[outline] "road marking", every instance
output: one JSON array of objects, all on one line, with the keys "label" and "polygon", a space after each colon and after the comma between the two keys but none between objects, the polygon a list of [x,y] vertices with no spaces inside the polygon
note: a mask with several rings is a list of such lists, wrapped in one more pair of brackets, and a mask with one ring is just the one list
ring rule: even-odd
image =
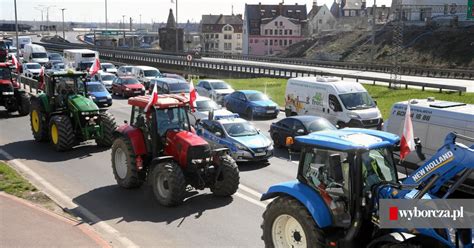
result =
[{"label": "road marking", "polygon": [[265,209],[267,205],[267,204],[258,200],[256,200],[241,193],[237,192],[234,195],[247,201]]},{"label": "road marking", "polygon": [[259,198],[260,199],[262,195],[262,194],[248,187],[241,184],[239,184],[239,189],[240,189],[249,193],[252,195],[253,195]]},{"label": "road marking", "polygon": [[47,189],[43,190],[47,195],[59,202],[71,209],[75,208],[83,215],[91,221],[95,223],[94,226],[100,229],[108,234],[120,242],[123,247],[139,247],[139,246],[127,238],[123,236],[120,232],[102,220],[94,214],[87,209],[73,202],[72,199],[51,184],[49,182],[20,161],[16,159],[8,153],[2,149],[0,149],[0,154],[2,155],[20,171],[27,175],[34,180],[33,185],[37,186],[38,184],[40,189]]}]

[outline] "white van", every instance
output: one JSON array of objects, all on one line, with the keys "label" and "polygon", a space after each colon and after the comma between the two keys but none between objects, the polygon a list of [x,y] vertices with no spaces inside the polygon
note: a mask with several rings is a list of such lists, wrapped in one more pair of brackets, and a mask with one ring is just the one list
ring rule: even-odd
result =
[{"label": "white van", "polygon": [[26,44],[24,47],[23,57],[24,61],[28,62],[29,63],[39,63],[39,64],[43,65],[49,61],[46,51],[46,50],[43,46],[34,44]]},{"label": "white van", "polygon": [[132,75],[135,76],[148,90],[149,86],[150,80],[157,77],[160,77],[161,73],[160,72],[157,68],[148,66],[134,66],[132,69]]},{"label": "white van", "polygon": [[63,52],[64,62],[66,66],[66,68],[70,68],[79,71],[84,71],[91,67],[96,58],[99,58],[99,53],[96,51],[91,50],[87,49],[65,49]]},{"label": "white van", "polygon": [[[422,150],[426,157],[425,161],[427,161],[444,145],[445,138],[448,133],[453,132],[470,137],[474,137],[474,105],[456,102],[440,101],[431,97],[427,99],[417,99],[411,100],[410,105],[411,110],[414,136],[420,138],[422,146]],[[392,107],[390,118],[384,123],[384,131],[402,136],[406,109],[408,101],[395,103]],[[415,164],[422,165],[424,161],[420,161],[415,152],[411,152],[406,159],[411,170],[415,168]],[[467,183],[474,191],[474,174],[471,174]],[[474,143],[460,139],[456,141],[471,147]]]},{"label": "white van", "polygon": [[13,45],[13,46],[17,47],[21,51],[23,51],[25,45],[28,44],[32,44],[32,40],[31,37],[27,36],[19,36],[18,39],[19,46],[17,43],[16,45],[16,38],[12,39]]},{"label": "white van", "polygon": [[377,108],[376,103],[370,96],[366,90],[360,83],[340,80],[336,78],[326,77],[300,77],[298,78],[292,78],[288,80],[285,96],[285,112],[286,116],[301,115],[313,115],[323,117],[327,119],[332,123],[341,127],[356,127],[377,129],[381,129],[383,122],[380,110]]}]

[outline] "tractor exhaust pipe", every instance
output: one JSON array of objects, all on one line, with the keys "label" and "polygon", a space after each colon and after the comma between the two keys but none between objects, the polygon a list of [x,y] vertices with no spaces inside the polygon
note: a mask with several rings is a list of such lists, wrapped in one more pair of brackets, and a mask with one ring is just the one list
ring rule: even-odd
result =
[{"label": "tractor exhaust pipe", "polygon": [[354,247],[358,247],[355,240],[359,233],[362,223],[362,217],[361,208],[363,199],[362,188],[362,170],[361,166],[362,166],[361,154],[362,153],[358,152],[355,158],[355,164],[360,166],[353,166],[354,170],[352,174],[357,179],[352,181],[353,194],[352,207],[352,216],[354,216],[353,220],[344,238],[342,247],[347,247],[351,248]]}]

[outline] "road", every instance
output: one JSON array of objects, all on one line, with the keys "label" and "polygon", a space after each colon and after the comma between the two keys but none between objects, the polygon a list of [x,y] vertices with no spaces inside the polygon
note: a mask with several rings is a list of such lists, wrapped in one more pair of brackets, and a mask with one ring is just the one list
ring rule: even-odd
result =
[{"label": "road", "polygon": [[[100,149],[92,142],[80,146],[71,151],[62,153],[55,152],[49,144],[35,142],[32,136],[28,117],[8,117],[2,112],[0,123],[2,128],[0,134],[0,159],[4,159],[8,156],[15,158],[14,162],[30,170],[56,190],[44,189],[59,201],[69,199],[77,206],[70,210],[87,220],[90,215],[84,214],[88,211],[100,219],[88,220],[112,244],[121,247],[135,245],[144,247],[262,247],[260,223],[266,202],[259,202],[259,197],[271,184],[294,179],[296,175],[297,165],[295,161],[287,161],[287,151],[277,150],[276,156],[269,160],[270,164],[260,163],[249,163],[239,164],[241,185],[237,193],[231,197],[225,198],[215,197],[208,191],[191,192],[183,205],[173,208],[162,207],[155,201],[150,187],[144,186],[135,190],[126,190],[117,186],[113,177],[110,159],[110,149]],[[128,119],[130,110],[125,99],[114,99],[113,105],[110,109],[119,124]],[[256,127],[266,134],[272,120],[252,121]]]}]

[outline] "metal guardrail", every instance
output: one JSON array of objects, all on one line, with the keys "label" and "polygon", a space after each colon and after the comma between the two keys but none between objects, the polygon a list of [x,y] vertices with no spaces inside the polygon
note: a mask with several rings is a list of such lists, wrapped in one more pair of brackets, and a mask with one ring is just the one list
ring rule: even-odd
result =
[{"label": "metal guardrail", "polygon": [[[388,64],[374,63],[346,62],[332,61],[313,60],[301,58],[282,58],[265,56],[229,54],[204,52],[200,54],[205,57],[254,61],[296,65],[314,66],[319,67],[343,69],[364,71],[390,73],[392,65]],[[459,69],[449,69],[425,67],[414,65],[402,65],[401,70],[401,74],[405,75],[430,77],[439,78],[466,79],[474,79],[474,69],[465,68]],[[83,47],[81,48],[98,49],[109,49],[141,53],[177,56],[186,56],[188,53],[175,53],[160,51],[149,49],[114,48],[106,47],[94,46],[86,44],[73,44]]]},{"label": "metal guardrail", "polygon": [[[133,64],[148,65],[157,67],[164,71],[195,74],[207,76],[230,77],[245,77],[249,78],[258,77],[290,78],[294,77],[315,76],[336,76],[342,79],[347,78],[355,79],[356,81],[365,80],[373,82],[381,82],[390,83],[390,79],[372,77],[350,74],[327,73],[315,68],[311,69],[280,67],[281,68],[265,65],[248,65],[244,63],[235,63],[231,61],[223,61],[219,62],[200,59],[195,59],[191,62],[186,61],[185,55],[180,56],[139,52],[125,51],[121,50],[107,49],[95,47],[95,50],[98,51],[102,59],[129,64]],[[411,86],[419,86],[424,90],[427,88],[439,89],[439,91],[446,90],[456,91],[460,94],[467,91],[466,87],[450,85],[443,85],[405,80],[401,80],[400,84],[406,87]],[[71,44],[41,44],[49,50],[61,51],[65,49],[77,47],[83,47],[83,45]]]}]

